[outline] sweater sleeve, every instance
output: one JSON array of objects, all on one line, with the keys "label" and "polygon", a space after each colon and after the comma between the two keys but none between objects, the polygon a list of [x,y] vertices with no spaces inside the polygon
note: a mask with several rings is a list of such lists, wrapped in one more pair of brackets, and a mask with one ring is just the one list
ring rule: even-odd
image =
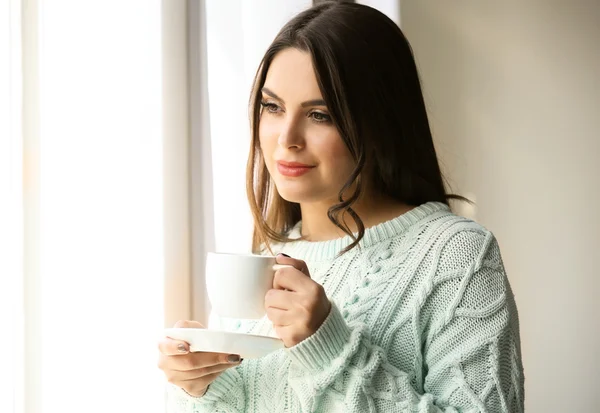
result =
[{"label": "sweater sleeve", "polygon": [[245,397],[243,383],[240,370],[242,365],[224,371],[210,386],[204,396],[198,398],[191,396],[179,387],[169,384],[167,391],[167,413],[239,413],[245,411]]},{"label": "sweater sleeve", "polygon": [[[414,370],[422,372],[419,378],[401,370],[390,362],[389,355],[402,350],[391,348],[385,349],[372,340],[368,326],[360,322],[352,322],[352,314],[344,311],[344,317],[335,305],[319,330],[312,336],[288,351],[292,360],[289,381],[302,406],[302,412],[335,411],[339,408],[346,412],[394,412],[401,411],[425,413],[442,412],[479,412],[494,413],[523,411],[523,382],[516,309],[495,241],[490,233],[466,231],[450,238],[437,252],[433,260],[436,264],[423,281],[422,298],[409,312],[411,320],[419,320],[417,329],[420,333],[414,339],[418,350]],[[382,331],[391,331],[406,318],[406,307],[402,312],[399,304]]]}]

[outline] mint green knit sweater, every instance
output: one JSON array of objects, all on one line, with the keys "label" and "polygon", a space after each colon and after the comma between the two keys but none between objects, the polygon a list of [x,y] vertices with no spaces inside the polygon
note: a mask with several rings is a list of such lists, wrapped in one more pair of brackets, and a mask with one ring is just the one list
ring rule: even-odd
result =
[{"label": "mint green knit sweater", "polygon": [[[444,412],[522,412],[524,403],[524,380],[521,358],[517,309],[504,269],[497,242],[491,233],[476,223],[452,214],[445,204],[428,202],[392,220],[366,230],[361,246],[337,258],[337,253],[350,242],[350,237],[324,242],[298,241],[281,246],[276,250],[306,261],[313,279],[323,285],[333,305],[330,314],[316,333],[293,348],[280,350],[261,359],[248,360],[222,374],[202,398],[193,398],[176,388],[170,396],[170,411],[175,412]],[[266,318],[257,322],[234,322],[228,329],[272,336],[272,327]],[[292,237],[299,235],[300,224],[293,230]]]}]

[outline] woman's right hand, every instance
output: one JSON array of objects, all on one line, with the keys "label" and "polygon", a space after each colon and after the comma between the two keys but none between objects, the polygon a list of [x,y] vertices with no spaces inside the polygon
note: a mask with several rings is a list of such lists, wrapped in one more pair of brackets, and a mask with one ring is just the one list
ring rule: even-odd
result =
[{"label": "woman's right hand", "polygon": [[[159,355],[158,366],[164,373],[169,382],[181,388],[191,396],[200,397],[204,395],[209,385],[224,371],[232,367],[239,365],[241,361],[239,355],[234,355],[219,353],[197,352],[190,352],[188,343],[166,337],[159,342]],[[175,328],[204,328],[201,324],[195,321],[179,321],[175,324]]]}]

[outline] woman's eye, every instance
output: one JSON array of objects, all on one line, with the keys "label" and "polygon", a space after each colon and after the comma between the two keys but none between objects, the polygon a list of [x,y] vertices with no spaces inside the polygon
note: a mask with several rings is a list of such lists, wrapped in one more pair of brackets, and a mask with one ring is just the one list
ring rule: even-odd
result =
[{"label": "woman's eye", "polygon": [[329,122],[331,121],[331,117],[329,115],[319,112],[313,112],[309,115],[313,118],[313,120],[320,123],[325,122]]},{"label": "woman's eye", "polygon": [[273,103],[269,102],[261,102],[261,106],[265,109],[267,110],[267,112],[275,114],[280,112],[280,110],[279,106]]}]

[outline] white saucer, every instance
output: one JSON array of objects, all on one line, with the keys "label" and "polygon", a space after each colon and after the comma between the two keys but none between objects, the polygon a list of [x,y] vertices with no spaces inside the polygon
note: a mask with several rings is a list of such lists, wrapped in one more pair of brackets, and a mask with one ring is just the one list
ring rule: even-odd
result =
[{"label": "white saucer", "polygon": [[277,350],[284,348],[282,340],[271,337],[231,332],[193,328],[168,328],[164,330],[166,336],[175,339],[184,341],[190,344],[190,351],[195,352],[214,352],[240,355],[243,359],[259,358]]}]

